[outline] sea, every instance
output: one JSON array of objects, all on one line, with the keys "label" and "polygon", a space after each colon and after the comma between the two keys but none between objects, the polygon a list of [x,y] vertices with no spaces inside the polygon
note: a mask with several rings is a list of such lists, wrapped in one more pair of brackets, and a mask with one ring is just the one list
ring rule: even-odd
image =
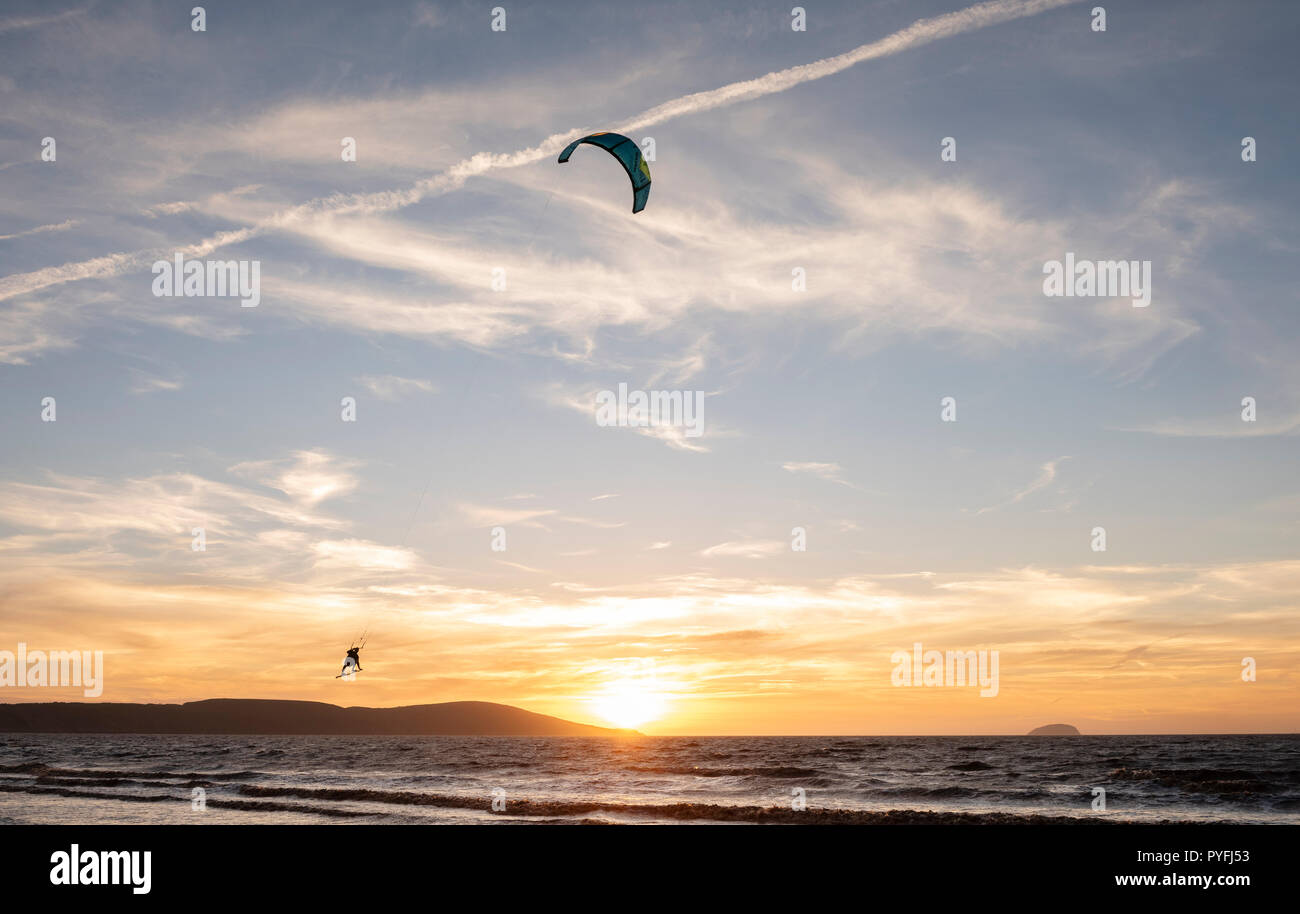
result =
[{"label": "sea", "polygon": [[1026,823],[1066,819],[1080,824],[1145,822],[1300,823],[1300,735],[993,737],[623,737],[619,738],[88,735],[0,733],[0,824],[550,824],[751,823],[755,824]]}]

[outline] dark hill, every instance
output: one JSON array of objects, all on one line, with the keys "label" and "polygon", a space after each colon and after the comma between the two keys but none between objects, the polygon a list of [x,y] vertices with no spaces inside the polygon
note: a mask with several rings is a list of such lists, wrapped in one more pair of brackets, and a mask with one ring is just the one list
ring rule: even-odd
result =
[{"label": "dark hill", "polygon": [[341,707],[323,702],[243,699],[212,699],[180,704],[88,703],[24,703],[0,705],[0,732],[258,734],[419,735],[582,736],[611,736],[635,732],[580,724],[502,704],[468,701],[385,708]]}]

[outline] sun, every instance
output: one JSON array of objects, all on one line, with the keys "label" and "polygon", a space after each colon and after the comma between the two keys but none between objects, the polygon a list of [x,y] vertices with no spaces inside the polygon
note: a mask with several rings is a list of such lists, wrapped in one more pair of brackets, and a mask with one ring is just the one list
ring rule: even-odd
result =
[{"label": "sun", "polygon": [[634,728],[661,717],[666,709],[666,698],[642,681],[624,681],[611,684],[601,693],[593,697],[591,701],[596,713],[611,723],[623,728]]}]

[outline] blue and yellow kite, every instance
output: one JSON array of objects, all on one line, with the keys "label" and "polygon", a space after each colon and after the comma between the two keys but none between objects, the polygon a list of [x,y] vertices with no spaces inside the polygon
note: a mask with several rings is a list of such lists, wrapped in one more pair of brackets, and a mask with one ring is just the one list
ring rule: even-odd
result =
[{"label": "blue and yellow kite", "polygon": [[565,148],[558,158],[558,163],[566,163],[576,148],[582,144],[589,144],[605,149],[622,164],[631,182],[634,194],[632,213],[640,212],[646,205],[650,188],[651,178],[648,166],[637,144],[629,138],[620,134],[608,132],[600,132],[583,137],[575,141]]}]

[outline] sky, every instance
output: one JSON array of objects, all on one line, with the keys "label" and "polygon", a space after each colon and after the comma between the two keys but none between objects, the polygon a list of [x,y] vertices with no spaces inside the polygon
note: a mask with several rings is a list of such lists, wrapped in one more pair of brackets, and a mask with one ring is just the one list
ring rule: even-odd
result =
[{"label": "sky", "polygon": [[[1293,732],[1300,728],[1300,527],[1296,117],[1295,3],[1109,2],[1102,32],[1088,3],[1035,0],[810,3],[798,31],[788,3],[507,3],[501,31],[488,2],[212,3],[198,32],[186,4],[0,2],[0,649],[104,651],[104,701],[171,702],[217,697],[302,699],[371,707],[475,699],[658,734],[1015,733],[1063,721],[1086,733]],[[1044,263],[1075,258],[1151,262],[1151,299],[1045,296]],[[153,264],[176,257],[259,263],[260,299],[155,296]],[[595,398],[619,389],[702,392],[702,429],[600,426]],[[997,651],[999,689],[895,686],[895,651]],[[602,129],[654,144],[649,206],[633,216],[627,176],[606,152],[584,145],[565,166],[554,159],[569,140]],[[0,701],[82,700],[71,688],[0,688]],[[350,638],[370,630],[360,676],[334,680]]]}]

